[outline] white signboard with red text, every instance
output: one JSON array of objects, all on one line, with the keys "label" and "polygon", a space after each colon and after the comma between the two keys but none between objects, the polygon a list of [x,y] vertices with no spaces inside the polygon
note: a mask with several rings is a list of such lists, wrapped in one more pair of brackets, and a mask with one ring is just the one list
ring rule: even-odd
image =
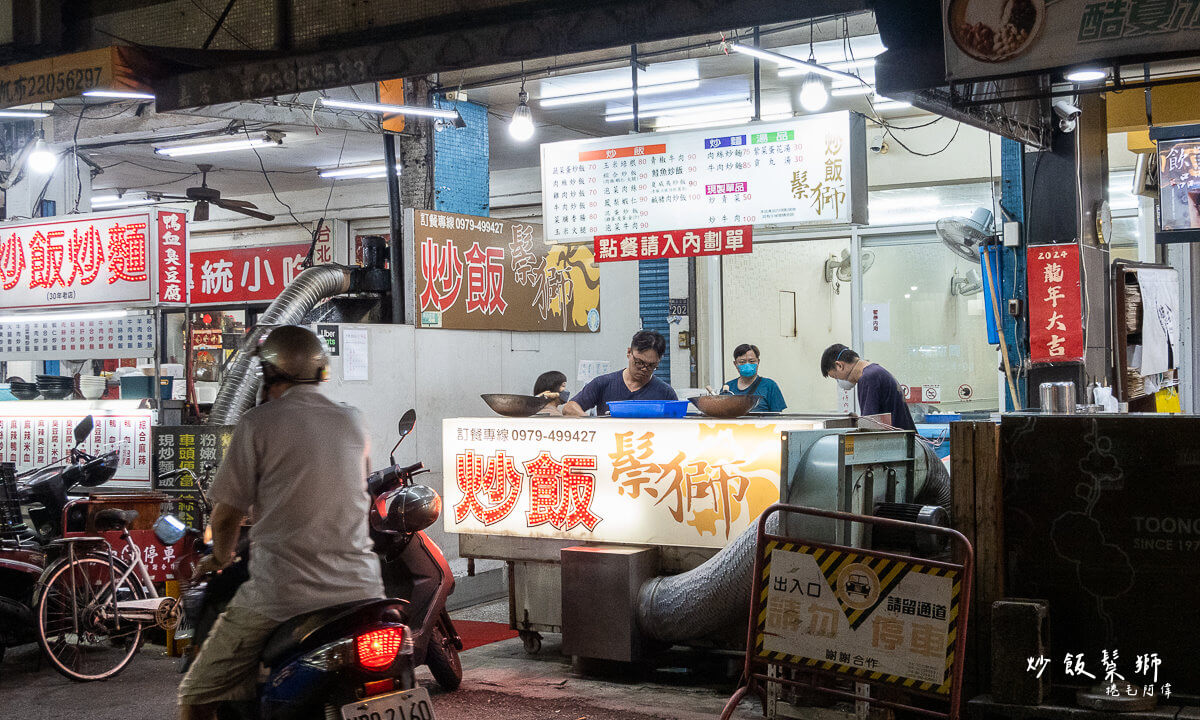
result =
[{"label": "white signboard with red text", "polygon": [[819,420],[664,420],[554,419],[458,418],[443,421],[444,521],[447,532],[697,547],[722,547],[754,523],[765,508],[780,499],[780,432],[821,427]]},{"label": "white signboard with red text", "polygon": [[137,408],[138,401],[121,402],[105,401],[103,405],[85,401],[57,401],[44,403],[36,402],[0,403],[0,461],[15,463],[18,473],[54,463],[66,455],[74,444],[73,427],[87,415],[93,415],[95,428],[81,449],[90,454],[100,454],[114,449],[119,451],[119,465],[114,480],[149,484],[151,469],[151,428],[155,423],[155,410]]},{"label": "white signboard with red text", "polygon": [[0,311],[108,306],[131,307],[187,303],[184,275],[187,259],[187,235],[186,216],[183,212],[149,211],[65,216],[0,225]]},{"label": "white signboard with red text", "polygon": [[[305,243],[268,246],[229,248],[191,252],[191,296],[193,305],[219,304],[258,303],[273,301],[302,270],[310,245]],[[331,245],[318,243],[316,257],[327,257],[331,251]]]},{"label": "white signboard with red text", "polygon": [[777,121],[690,131],[648,133],[543,144],[541,148],[541,180],[545,242],[552,243],[629,233],[643,233],[744,225],[834,225],[865,222],[865,130],[861,116],[838,112]]}]

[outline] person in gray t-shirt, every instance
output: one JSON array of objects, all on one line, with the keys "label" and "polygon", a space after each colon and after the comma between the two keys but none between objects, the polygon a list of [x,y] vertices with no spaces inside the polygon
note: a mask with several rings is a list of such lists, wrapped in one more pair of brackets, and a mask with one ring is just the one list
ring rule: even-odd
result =
[{"label": "person in gray t-shirt", "polygon": [[316,385],[325,377],[327,361],[321,341],[305,328],[286,326],[273,330],[259,350],[267,402],[242,416],[209,494],[215,504],[212,517],[213,553],[201,563],[200,572],[219,570],[231,563],[242,517],[252,514],[250,579],[240,587],[202,647],[179,689],[181,718],[212,718],[219,701],[253,699],[259,654],[274,628],[292,617],[336,604],[384,596],[379,564],[368,535],[369,498],[365,484],[369,446],[361,412],[323,397]]}]

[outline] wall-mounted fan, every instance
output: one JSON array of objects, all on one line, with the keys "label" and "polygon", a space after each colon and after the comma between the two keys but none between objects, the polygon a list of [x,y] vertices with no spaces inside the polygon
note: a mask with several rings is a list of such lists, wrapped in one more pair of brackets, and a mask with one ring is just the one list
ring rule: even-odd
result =
[{"label": "wall-mounted fan", "polygon": [[[832,283],[835,277],[842,282],[849,282],[852,278],[852,261],[849,249],[843,250],[840,257],[833,255],[825,262],[824,273],[824,278],[827,283]],[[873,265],[876,256],[870,251],[862,251],[860,259],[861,272],[865,274]]]},{"label": "wall-mounted fan", "polygon": [[187,188],[184,196],[162,195],[163,200],[181,200],[192,201],[196,202],[193,214],[193,221],[204,221],[209,219],[209,206],[213,205],[226,210],[268,221],[273,220],[274,216],[257,210],[257,206],[250,201],[234,199],[222,198],[219,190],[207,186],[207,174],[213,167],[209,164],[197,164],[202,176],[201,186]]},{"label": "wall-mounted fan", "polygon": [[980,262],[979,250],[994,234],[992,227],[993,214],[985,208],[977,208],[969,218],[959,217],[949,217],[936,220],[936,231],[939,237],[947,247],[962,258],[976,262]]},{"label": "wall-mounted fan", "polygon": [[965,276],[959,275],[957,268],[951,278],[950,287],[950,294],[953,296],[971,296],[980,293],[983,288],[983,282],[979,271],[974,268],[970,268]]}]

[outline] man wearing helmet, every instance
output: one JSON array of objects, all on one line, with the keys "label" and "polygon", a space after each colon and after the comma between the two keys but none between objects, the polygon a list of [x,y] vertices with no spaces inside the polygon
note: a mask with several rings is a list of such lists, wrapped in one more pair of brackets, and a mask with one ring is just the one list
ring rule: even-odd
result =
[{"label": "man wearing helmet", "polygon": [[341,603],[384,596],[379,564],[368,535],[369,500],[364,479],[368,458],[368,441],[361,412],[330,400],[319,392],[318,385],[326,376],[327,359],[323,343],[311,332],[299,326],[281,326],[272,331],[259,348],[265,402],[242,416],[208,495],[215,504],[212,515],[213,553],[201,563],[200,572],[217,571],[232,563],[242,517],[252,514],[250,574],[215,624],[179,688],[180,718],[212,718],[220,701],[254,700],[259,655],[272,631],[291,617]]}]

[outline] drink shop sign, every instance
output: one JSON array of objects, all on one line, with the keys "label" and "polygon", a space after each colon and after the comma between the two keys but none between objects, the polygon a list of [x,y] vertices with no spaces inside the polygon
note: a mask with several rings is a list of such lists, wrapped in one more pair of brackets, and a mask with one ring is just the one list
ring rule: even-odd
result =
[{"label": "drink shop sign", "polygon": [[540,225],[483,217],[410,209],[406,214],[407,232],[415,239],[416,303],[420,328],[562,332],[597,332],[600,326],[600,296],[599,273],[591,248],[583,245],[545,245]]}]

